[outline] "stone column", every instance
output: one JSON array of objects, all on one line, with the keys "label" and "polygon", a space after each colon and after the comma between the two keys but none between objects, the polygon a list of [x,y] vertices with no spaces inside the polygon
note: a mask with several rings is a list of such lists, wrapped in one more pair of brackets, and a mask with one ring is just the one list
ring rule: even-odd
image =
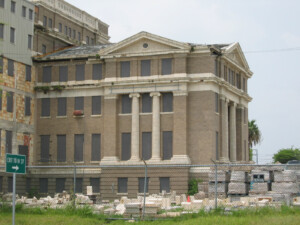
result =
[{"label": "stone column", "polygon": [[132,93],[134,94],[130,94],[129,97],[132,98],[132,121],[131,140],[131,157],[130,161],[140,161],[139,154],[139,100],[140,94],[136,93]]},{"label": "stone column", "polygon": [[232,162],[236,162],[236,103],[232,102],[234,103],[230,104],[230,161]]},{"label": "stone column", "polygon": [[237,154],[237,161],[240,161],[245,162],[245,153],[243,137],[244,136],[243,127],[244,122],[243,121],[244,108],[243,105],[239,104],[237,105],[236,118],[236,140],[237,146],[236,144]]},{"label": "stone column", "polygon": [[152,156],[151,161],[159,161],[161,160],[160,151],[160,97],[160,93],[158,92],[149,93],[151,94],[149,95],[153,98],[152,103],[152,127]]},{"label": "stone column", "polygon": [[230,101],[223,96],[220,96],[221,102],[221,108],[222,118],[221,116],[222,122],[222,146],[222,155],[220,158],[220,162],[229,162],[228,142],[228,102]]}]

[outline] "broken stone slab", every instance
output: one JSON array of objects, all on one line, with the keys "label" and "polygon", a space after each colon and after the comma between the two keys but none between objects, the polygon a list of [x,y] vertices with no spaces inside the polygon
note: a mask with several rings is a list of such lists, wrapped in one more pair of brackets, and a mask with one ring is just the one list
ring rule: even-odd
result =
[{"label": "broken stone slab", "polygon": [[109,209],[105,209],[104,212],[105,215],[114,215],[115,213],[115,209],[111,208],[107,208]]},{"label": "broken stone slab", "polygon": [[125,213],[126,209],[125,205],[123,204],[118,204],[116,207],[116,215],[123,215]]},{"label": "broken stone slab", "polygon": [[176,196],[175,199],[176,204],[175,202],[176,205],[181,205],[181,196]]},{"label": "broken stone slab", "polygon": [[171,202],[170,198],[164,198],[163,197],[162,202],[161,208],[163,209],[167,209],[171,207]]},{"label": "broken stone slab", "polygon": [[195,200],[193,201],[192,202],[192,209],[195,210],[200,210],[203,206],[203,200]]},{"label": "broken stone slab", "polygon": [[204,192],[200,191],[194,195],[195,200],[203,200],[206,196]]},{"label": "broken stone slab", "polygon": [[192,203],[190,202],[182,202],[181,205],[182,206],[184,210],[191,211],[192,209]]},{"label": "broken stone slab", "polygon": [[187,198],[185,194],[182,194],[181,196],[181,200],[182,202],[186,202],[187,200]]}]

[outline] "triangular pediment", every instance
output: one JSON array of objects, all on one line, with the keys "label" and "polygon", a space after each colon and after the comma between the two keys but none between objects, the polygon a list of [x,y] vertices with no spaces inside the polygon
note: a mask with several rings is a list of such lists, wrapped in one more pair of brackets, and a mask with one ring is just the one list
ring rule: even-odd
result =
[{"label": "triangular pediment", "polygon": [[130,56],[139,55],[161,54],[166,53],[166,54],[180,52],[189,52],[190,48],[189,44],[175,41],[170,39],[165,38],[152,34],[145,32],[141,32],[124,40],[108,47],[99,52],[101,56],[113,56],[122,55],[122,56],[126,55]]},{"label": "triangular pediment", "polygon": [[234,43],[227,47],[226,46],[225,53],[226,57],[227,57],[235,63],[241,67],[247,70],[249,70],[249,66],[244,55],[242,50],[239,44],[240,43]]}]

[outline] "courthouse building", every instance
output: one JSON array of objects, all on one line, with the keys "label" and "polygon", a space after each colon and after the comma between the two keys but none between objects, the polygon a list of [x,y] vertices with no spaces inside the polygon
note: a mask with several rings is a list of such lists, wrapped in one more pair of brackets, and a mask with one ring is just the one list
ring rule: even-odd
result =
[{"label": "courthouse building", "polygon": [[36,86],[36,128],[35,151],[32,165],[55,165],[55,168],[31,170],[31,184],[39,186],[39,190],[46,193],[53,193],[63,188],[70,190],[74,170],[62,167],[68,165],[100,165],[100,168],[80,168],[77,172],[77,191],[86,193],[85,187],[89,185],[104,198],[113,199],[124,195],[134,197],[143,190],[144,169],[124,166],[144,165],[143,160],[149,165],[156,165],[155,169],[150,167],[148,174],[149,180],[147,189],[149,193],[157,193],[162,190],[174,190],[178,193],[186,193],[189,177],[198,176],[201,170],[197,168],[180,167],[185,165],[211,164],[212,160],[222,163],[245,163],[249,162],[248,141],[248,103],[252,100],[247,92],[247,81],[252,75],[239,43],[208,45],[194,44],[179,42],[145,32],[141,32],[115,44],[104,43],[99,45],[72,47],[34,59],[37,77]]}]

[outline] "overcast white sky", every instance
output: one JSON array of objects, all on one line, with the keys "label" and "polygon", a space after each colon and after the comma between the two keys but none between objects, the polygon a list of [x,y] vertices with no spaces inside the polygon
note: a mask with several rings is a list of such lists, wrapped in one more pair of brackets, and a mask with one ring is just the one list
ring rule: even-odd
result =
[{"label": "overcast white sky", "polygon": [[254,73],[248,84],[250,96],[254,98],[249,107],[249,119],[256,119],[263,136],[263,142],[256,147],[259,152],[259,162],[271,162],[273,154],[282,148],[295,147],[300,147],[300,68],[300,29],[299,25],[300,17],[300,1],[294,0],[253,0],[249,1],[233,0],[146,0],[86,0],[82,1],[66,0],[70,3],[98,18],[109,25],[110,42],[118,42],[141,31],[146,31],[178,41],[204,44],[219,43],[230,43],[238,41],[241,45],[251,69]]}]

